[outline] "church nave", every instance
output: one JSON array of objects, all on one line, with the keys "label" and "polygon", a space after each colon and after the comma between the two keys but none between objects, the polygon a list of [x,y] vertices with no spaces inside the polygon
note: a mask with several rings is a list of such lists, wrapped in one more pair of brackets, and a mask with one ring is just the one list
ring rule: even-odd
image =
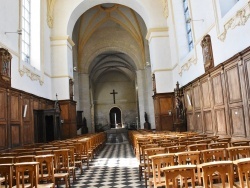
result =
[{"label": "church nave", "polygon": [[89,169],[84,170],[83,175],[81,175],[79,169],[77,172],[77,181],[71,186],[77,188],[81,187],[94,188],[109,188],[113,187],[118,188],[140,188],[144,187],[144,181],[139,181],[138,170],[138,162],[129,143],[125,143],[117,144],[112,143],[110,144],[106,144],[104,148],[95,157],[91,162]]}]

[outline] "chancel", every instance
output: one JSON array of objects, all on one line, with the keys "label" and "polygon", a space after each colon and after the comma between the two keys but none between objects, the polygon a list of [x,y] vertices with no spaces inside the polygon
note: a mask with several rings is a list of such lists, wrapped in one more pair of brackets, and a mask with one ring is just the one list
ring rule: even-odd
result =
[{"label": "chancel", "polygon": [[[18,174],[22,169],[30,169],[31,173],[40,173],[42,168],[50,169],[39,162],[46,155],[46,163],[51,165],[51,178],[41,180],[42,174],[36,174],[30,183],[37,184],[48,183],[50,187],[59,187],[61,183],[66,187],[157,187],[166,186],[165,176],[159,177],[157,175],[177,173],[177,168],[170,166],[183,163],[182,156],[197,156],[200,164],[186,165],[178,169],[181,176],[184,167],[191,171],[203,173],[198,174],[188,173],[193,177],[172,177],[171,183],[178,182],[178,186],[188,178],[187,186],[193,184],[205,187],[207,183],[221,183],[218,176],[207,181],[205,176],[209,165],[205,163],[211,160],[206,154],[215,149],[226,162],[215,161],[215,165],[226,168],[220,173],[227,176],[233,175],[235,178],[224,178],[230,186],[244,187],[245,182],[237,182],[247,172],[243,172],[242,166],[247,166],[249,156],[250,123],[250,39],[249,35],[250,25],[250,0],[208,0],[204,1],[182,0],[57,0],[2,0],[0,10],[0,184],[6,187],[10,185],[17,186]],[[167,166],[161,171],[152,168],[150,162],[158,163],[157,159],[148,154],[165,156]],[[61,174],[56,162],[63,157],[70,161],[67,172]],[[29,164],[17,164],[28,160],[34,161]],[[4,164],[3,157],[8,157],[8,164]],[[7,171],[2,173],[2,164]],[[8,178],[1,176],[9,172]],[[157,147],[152,152],[150,146]]]}]

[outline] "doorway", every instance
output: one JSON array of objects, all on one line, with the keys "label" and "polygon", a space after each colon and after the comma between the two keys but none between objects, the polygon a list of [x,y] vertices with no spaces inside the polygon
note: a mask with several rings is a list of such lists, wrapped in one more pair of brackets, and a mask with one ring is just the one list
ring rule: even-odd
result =
[{"label": "doorway", "polygon": [[115,107],[113,107],[110,111],[110,127],[113,128],[122,127],[121,120],[121,110],[119,108]]}]

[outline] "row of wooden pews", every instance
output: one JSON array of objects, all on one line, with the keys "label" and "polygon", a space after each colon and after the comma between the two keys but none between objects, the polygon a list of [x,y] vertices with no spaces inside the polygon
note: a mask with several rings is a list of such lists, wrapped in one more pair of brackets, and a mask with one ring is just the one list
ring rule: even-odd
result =
[{"label": "row of wooden pews", "polygon": [[97,133],[95,134],[89,134],[75,138],[47,143],[39,143],[13,149],[7,152],[0,153],[0,183],[7,187],[28,187],[26,186],[35,187],[54,187],[64,183],[66,187],[70,187],[70,178],[72,177],[73,181],[77,180],[75,170],[80,169],[82,175],[83,173],[83,164],[88,168],[89,166],[89,161],[93,159],[104,145],[106,141],[106,133]]},{"label": "row of wooden pews", "polygon": [[139,176],[144,178],[146,187],[161,187],[163,186],[168,187],[170,186],[175,187],[187,184],[192,187],[223,187],[226,185],[229,187],[244,187],[243,183],[246,187],[250,187],[248,183],[250,167],[250,140],[242,140],[232,141],[230,137],[221,138],[223,137],[205,135],[192,132],[179,133],[175,132],[159,132],[155,133],[143,130],[137,131],[129,131],[129,139],[139,162]]}]

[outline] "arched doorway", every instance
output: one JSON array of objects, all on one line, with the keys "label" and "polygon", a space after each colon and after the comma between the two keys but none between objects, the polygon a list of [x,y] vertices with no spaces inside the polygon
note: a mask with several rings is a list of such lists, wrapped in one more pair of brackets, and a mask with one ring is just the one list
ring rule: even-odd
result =
[{"label": "arched doorway", "polygon": [[121,110],[117,107],[113,107],[110,111],[110,124],[111,128],[114,128],[121,127]]}]

